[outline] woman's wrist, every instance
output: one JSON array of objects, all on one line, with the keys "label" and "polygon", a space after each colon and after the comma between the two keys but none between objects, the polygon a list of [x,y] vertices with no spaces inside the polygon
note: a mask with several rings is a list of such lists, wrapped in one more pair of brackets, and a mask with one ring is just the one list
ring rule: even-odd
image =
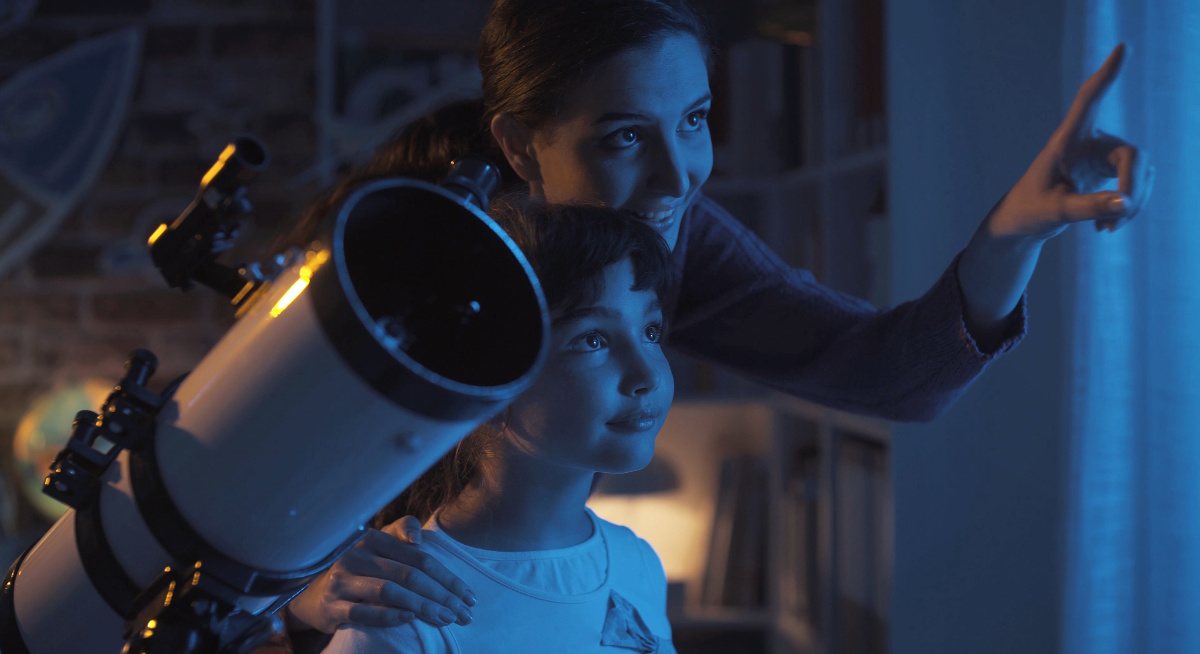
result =
[{"label": "woman's wrist", "polygon": [[986,218],[964,251],[958,265],[958,279],[963,301],[964,318],[968,329],[982,351],[989,352],[1000,346],[1012,315],[1021,300],[1039,258],[1044,239],[993,235]]}]

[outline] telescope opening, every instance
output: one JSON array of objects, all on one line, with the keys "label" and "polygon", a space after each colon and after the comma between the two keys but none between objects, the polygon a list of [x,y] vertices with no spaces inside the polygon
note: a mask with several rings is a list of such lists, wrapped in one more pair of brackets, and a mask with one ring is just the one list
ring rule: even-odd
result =
[{"label": "telescope opening", "polygon": [[531,278],[500,234],[459,203],[420,186],[397,186],[379,189],[359,199],[346,219],[343,242],[346,269],[356,294],[373,321],[374,336],[389,349],[400,350],[433,373],[460,383],[477,386],[499,386],[514,382],[529,371],[537,357],[543,337],[541,310]]},{"label": "telescope opening", "polygon": [[244,165],[256,168],[264,166],[267,160],[267,153],[265,147],[255,139],[248,137],[239,137],[234,140],[237,155],[241,160]]}]

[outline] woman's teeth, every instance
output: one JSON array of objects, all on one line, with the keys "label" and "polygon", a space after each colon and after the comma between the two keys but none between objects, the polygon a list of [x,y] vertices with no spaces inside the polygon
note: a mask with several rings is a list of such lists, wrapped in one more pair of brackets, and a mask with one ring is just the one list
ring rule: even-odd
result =
[{"label": "woman's teeth", "polygon": [[671,217],[674,212],[673,208],[665,210],[650,212],[635,212],[636,215],[649,222],[661,222]]}]

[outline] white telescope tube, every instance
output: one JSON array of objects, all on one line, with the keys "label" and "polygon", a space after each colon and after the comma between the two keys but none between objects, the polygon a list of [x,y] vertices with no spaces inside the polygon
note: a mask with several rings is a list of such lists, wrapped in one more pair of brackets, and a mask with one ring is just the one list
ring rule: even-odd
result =
[{"label": "white telescope tube", "polygon": [[[222,555],[252,568],[283,573],[316,565],[475,426],[504,407],[531,382],[544,357],[548,318],[540,287],[527,261],[504,232],[470,203],[439,187],[406,178],[369,183],[349,197],[337,214],[328,240],[261,290],[233,327],[183,382],[157,417],[153,453],[169,502],[192,530]],[[23,557],[10,588],[20,639],[31,654],[114,653],[120,651],[125,620],[108,605],[89,578],[75,542],[75,513],[72,509]],[[100,495],[100,518],[107,541],[125,574],[140,588],[149,585],[167,565],[182,565],[153,534],[155,515],[145,515],[132,489],[128,451],[106,473]],[[240,607],[253,614],[270,605],[275,597],[244,597]]]}]

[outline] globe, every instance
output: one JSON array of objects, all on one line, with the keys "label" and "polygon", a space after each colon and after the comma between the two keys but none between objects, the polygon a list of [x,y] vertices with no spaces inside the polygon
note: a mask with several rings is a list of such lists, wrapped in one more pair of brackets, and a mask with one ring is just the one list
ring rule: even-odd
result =
[{"label": "globe", "polygon": [[112,390],[113,382],[99,379],[90,380],[63,385],[37,398],[18,424],[13,443],[14,460],[19,488],[39,513],[49,520],[56,520],[68,507],[42,492],[43,480],[53,460],[69,439],[75,414],[84,409],[97,411]]}]

